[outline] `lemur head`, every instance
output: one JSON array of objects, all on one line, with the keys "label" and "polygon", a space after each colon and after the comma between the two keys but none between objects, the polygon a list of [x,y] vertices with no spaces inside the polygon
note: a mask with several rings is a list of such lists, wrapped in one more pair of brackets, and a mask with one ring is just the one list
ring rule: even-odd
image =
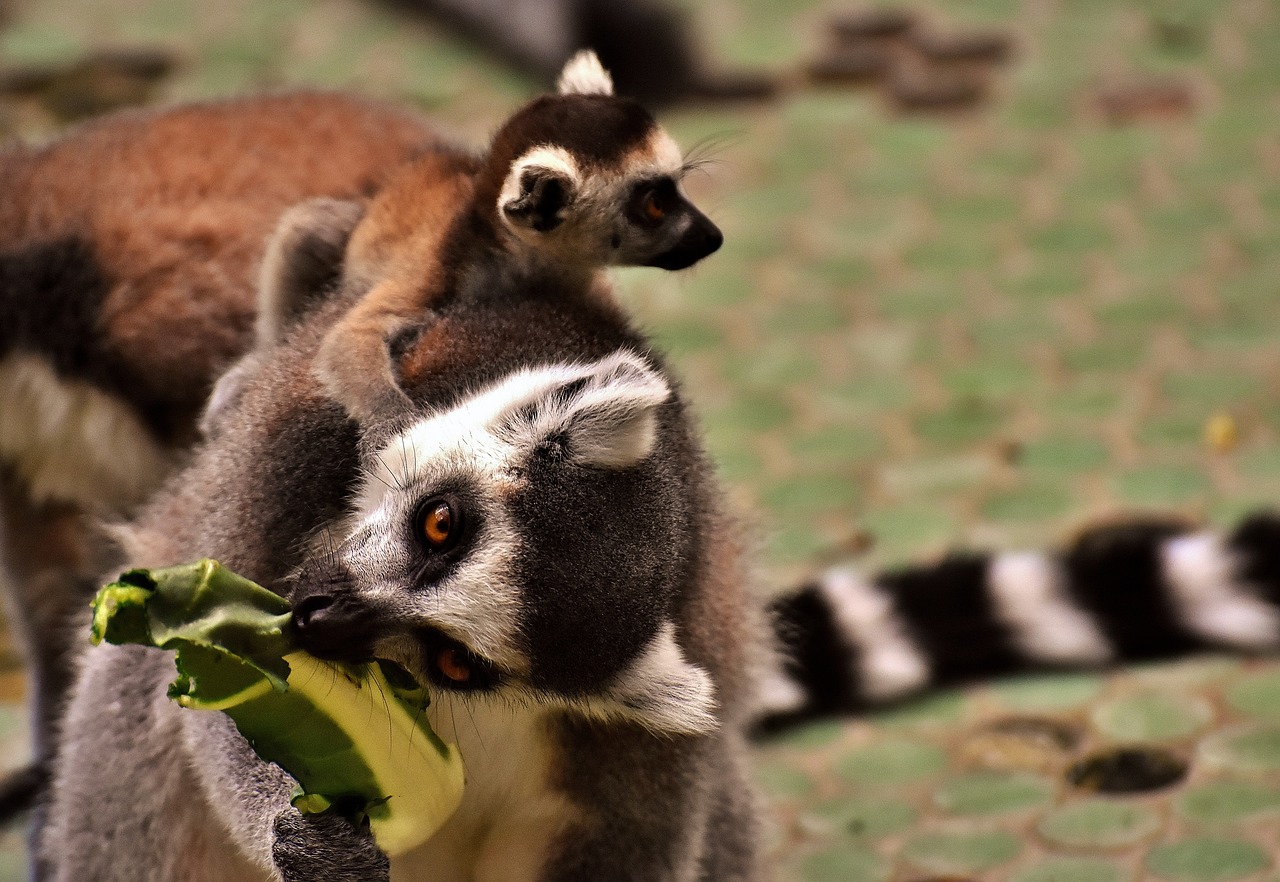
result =
[{"label": "lemur head", "polygon": [[[349,522],[326,530],[314,553],[292,578],[295,628],[302,644],[316,655],[342,661],[390,660],[461,702],[487,698],[565,708],[596,719],[629,721],[665,735],[705,733],[716,727],[714,690],[709,675],[686,658],[677,640],[676,615],[697,533],[682,464],[661,448],[673,431],[672,391],[660,371],[637,351],[624,347],[597,358],[565,360],[544,357],[498,373],[484,385],[467,382],[382,446],[366,467]],[[529,312],[519,324],[525,330],[545,331]],[[439,390],[459,382],[457,376],[430,382]]]},{"label": "lemur head", "polygon": [[686,167],[677,144],[637,102],[613,95],[611,78],[591,51],[583,51],[570,60],[559,79],[558,94],[539,97],[510,118],[495,135],[476,192],[483,204],[493,206],[497,226],[516,244],[567,266],[653,266],[671,270],[685,269],[718,249],[724,239],[718,228],[684,196],[680,183]]}]

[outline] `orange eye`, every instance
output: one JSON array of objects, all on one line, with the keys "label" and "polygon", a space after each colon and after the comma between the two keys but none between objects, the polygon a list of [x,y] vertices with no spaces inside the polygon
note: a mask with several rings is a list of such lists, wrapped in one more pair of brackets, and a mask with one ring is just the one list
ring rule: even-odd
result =
[{"label": "orange eye", "polygon": [[434,550],[442,550],[448,547],[453,539],[455,527],[455,519],[453,511],[448,502],[438,501],[425,509],[421,522],[421,534],[428,547]]},{"label": "orange eye", "polygon": [[645,196],[641,207],[644,214],[649,220],[658,221],[664,217],[665,212],[658,202],[655,192],[651,190]]},{"label": "orange eye", "polygon": [[437,656],[437,665],[441,673],[450,680],[456,683],[465,683],[470,680],[471,672],[470,668],[463,657],[461,652],[453,648],[444,648]]}]

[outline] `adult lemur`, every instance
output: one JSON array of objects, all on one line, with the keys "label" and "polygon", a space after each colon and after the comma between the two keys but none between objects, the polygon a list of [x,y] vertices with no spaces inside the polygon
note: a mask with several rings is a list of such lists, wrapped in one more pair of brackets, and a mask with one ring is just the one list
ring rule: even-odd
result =
[{"label": "adult lemur", "polygon": [[[580,286],[601,266],[646,264],[679,270],[718,248],[721,234],[681,193],[682,159],[675,145],[638,104],[612,95],[607,75],[588,52],[565,67],[560,95],[538,98],[507,121],[483,155],[445,141],[423,121],[396,109],[337,95],[289,95],[122,115],[83,127],[41,150],[14,147],[0,154],[0,477],[9,618],[25,643],[41,721],[47,723],[66,679],[60,624],[81,606],[111,557],[86,517],[127,513],[183,458],[215,377],[248,348],[255,321],[253,294],[258,267],[291,291],[324,292],[333,282],[347,238],[373,192],[394,192],[399,202],[379,201],[380,222],[362,225],[361,265],[349,271],[396,280],[388,265],[401,259],[414,263],[413,284],[389,283],[348,317],[343,346],[329,346],[319,368],[354,412],[382,394],[398,395],[387,374],[384,339],[436,289],[448,288],[465,266],[484,274],[480,254],[500,254],[515,267],[554,266]],[[486,208],[463,217],[473,247],[439,241],[455,216],[478,198]],[[242,364],[215,390],[212,411],[227,405],[248,365]],[[274,222],[293,207],[263,256]],[[256,317],[259,326],[276,320],[274,307]]]},{"label": "adult lemur", "polygon": [[[418,253],[418,227],[398,223],[407,196],[393,181],[376,196],[353,231],[339,228],[335,212],[293,216],[284,242],[349,238],[332,298],[308,309],[315,292],[294,282],[315,254],[282,246],[264,290],[261,350],[238,367],[233,392],[215,406],[210,443],[118,534],[132,563],[182,560],[206,554],[293,597],[300,639],[319,655],[349,659],[385,656],[436,687],[431,724],[461,749],[469,780],[459,812],[425,846],[388,864],[367,835],[338,818],[301,816],[289,803],[293,785],[278,769],[259,761],[222,715],[185,712],[164,697],[173,664],[164,652],[102,646],[89,651],[64,720],[40,857],[54,879],[512,880],[757,879],[754,808],[741,764],[757,659],[766,647],[735,543],[719,512],[718,495],[671,378],[598,279],[566,273],[503,248],[491,251],[466,210],[426,245],[447,254],[453,236],[472,237],[478,265],[439,284],[431,251]],[[351,366],[328,357],[335,347],[369,345],[362,314],[418,277],[417,312],[396,303],[394,332],[381,346],[398,399],[373,391],[392,413],[352,401]],[[491,203],[479,175],[476,206]]]}]

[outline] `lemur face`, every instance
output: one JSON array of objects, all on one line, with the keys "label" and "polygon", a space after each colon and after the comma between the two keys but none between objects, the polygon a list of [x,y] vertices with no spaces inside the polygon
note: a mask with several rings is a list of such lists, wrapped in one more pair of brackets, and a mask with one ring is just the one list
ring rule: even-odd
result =
[{"label": "lemur face", "polygon": [[724,235],[683,193],[680,182],[685,170],[679,149],[668,135],[655,125],[642,142],[617,160],[615,167],[588,166],[563,147],[545,145],[530,149],[513,164],[500,200],[504,217],[518,238],[567,262],[597,266],[652,266],[670,270],[685,269],[719,249]]},{"label": "lemur face", "polygon": [[685,269],[718,249],[724,240],[720,230],[682,193],[681,180],[687,168],[678,147],[647,111],[635,102],[614,96],[608,77],[591,54],[586,52],[567,65],[559,95],[542,97],[515,115],[495,137],[491,157],[503,179],[497,202],[498,218],[518,241],[561,262],[587,266],[653,266],[671,270]]},{"label": "lemur face", "polygon": [[317,655],[348,661],[391,659],[417,678],[454,693],[503,691],[514,700],[567,707],[603,718],[626,718],[661,732],[701,732],[715,726],[710,678],[681,655],[669,613],[689,532],[673,480],[654,451],[669,390],[663,377],[635,352],[620,351],[590,364],[564,363],[521,369],[407,428],[384,445],[368,467],[353,515],[334,549],[321,551],[296,577],[295,624],[304,646]]}]

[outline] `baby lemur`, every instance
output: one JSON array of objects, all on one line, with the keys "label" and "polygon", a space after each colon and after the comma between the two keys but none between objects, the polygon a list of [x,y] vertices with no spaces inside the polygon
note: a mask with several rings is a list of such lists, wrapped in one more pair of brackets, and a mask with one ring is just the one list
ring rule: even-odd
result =
[{"label": "baby lemur", "polygon": [[[408,402],[391,373],[386,344],[425,307],[458,289],[499,287],[516,275],[524,286],[588,289],[601,283],[600,271],[606,266],[654,266],[678,271],[720,248],[722,233],[680,191],[684,157],[672,139],[638,103],[613,96],[611,81],[592,52],[583,51],[568,62],[560,78],[558,94],[540,97],[513,115],[496,133],[486,154],[461,174],[433,154],[407,166],[389,190],[393,198],[375,201],[370,210],[379,216],[356,234],[349,252],[348,273],[354,278],[378,281],[365,299],[335,328],[320,352],[317,368],[331,394],[359,419],[406,409]],[[388,239],[388,230],[397,235],[408,227],[408,237]]]}]

